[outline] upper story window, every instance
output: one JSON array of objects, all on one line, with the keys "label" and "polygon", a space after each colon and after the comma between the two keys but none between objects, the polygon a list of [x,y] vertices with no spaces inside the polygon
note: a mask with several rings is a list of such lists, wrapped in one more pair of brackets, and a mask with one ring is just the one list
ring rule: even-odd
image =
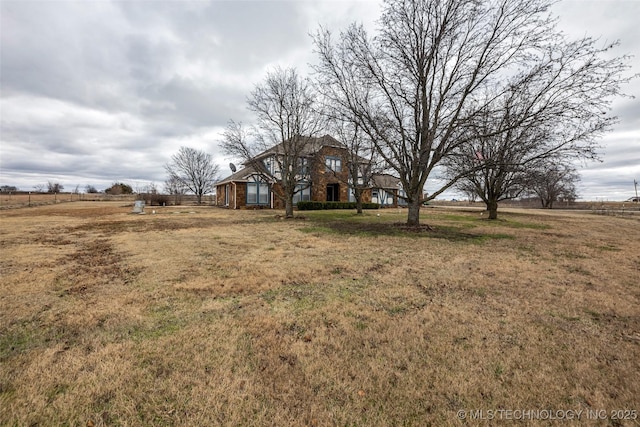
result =
[{"label": "upper story window", "polygon": [[325,159],[326,170],[331,172],[340,173],[342,170],[342,163],[340,157],[326,156]]},{"label": "upper story window", "polygon": [[304,157],[302,157],[298,159],[298,166],[299,174],[304,176],[309,174],[308,158]]},{"label": "upper story window", "polygon": [[273,158],[271,157],[269,157],[263,160],[263,162],[264,166],[268,173],[273,175],[275,171],[275,163]]}]

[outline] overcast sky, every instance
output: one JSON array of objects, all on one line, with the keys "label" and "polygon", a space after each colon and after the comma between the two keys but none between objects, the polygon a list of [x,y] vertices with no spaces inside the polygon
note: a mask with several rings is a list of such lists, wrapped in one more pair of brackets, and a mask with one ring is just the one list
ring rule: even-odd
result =
[{"label": "overcast sky", "polygon": [[[247,94],[275,65],[296,67],[304,74],[315,60],[309,35],[321,24],[336,31],[357,20],[373,29],[380,10],[377,1],[123,1],[60,1],[0,0],[0,77],[1,81],[0,130],[0,185],[13,185],[25,191],[48,181],[61,182],[67,191],[90,184],[102,190],[115,181],[126,182],[136,189],[154,181],[160,189],[166,176],[163,166],[182,145],[210,152],[221,166],[221,175],[229,174],[228,160],[216,145],[228,120],[252,121],[245,107]],[[640,180],[640,98],[615,101],[613,113],[621,119],[615,130],[602,139],[604,162],[583,165],[580,192],[583,199],[623,200],[633,195],[633,179]],[[591,35],[607,41],[621,40],[616,54],[636,54],[631,63],[633,72],[640,72],[640,0],[570,0],[554,7],[562,29],[573,36]],[[640,79],[636,79],[624,92],[639,97]]]}]

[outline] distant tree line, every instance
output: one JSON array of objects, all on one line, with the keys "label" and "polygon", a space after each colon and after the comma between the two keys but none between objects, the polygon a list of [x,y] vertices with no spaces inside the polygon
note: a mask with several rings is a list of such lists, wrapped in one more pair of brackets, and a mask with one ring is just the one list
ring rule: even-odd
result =
[{"label": "distant tree line", "polygon": [[18,188],[14,186],[7,185],[3,185],[1,186],[0,187],[0,192],[3,193],[10,193],[18,191]]}]

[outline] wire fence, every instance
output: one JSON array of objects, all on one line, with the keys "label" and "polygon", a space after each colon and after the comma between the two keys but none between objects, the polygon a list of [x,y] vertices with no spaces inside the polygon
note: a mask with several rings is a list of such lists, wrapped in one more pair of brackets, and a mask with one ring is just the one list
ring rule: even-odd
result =
[{"label": "wire fence", "polygon": [[[113,195],[102,193],[47,193],[25,192],[13,192],[11,193],[0,193],[0,209],[9,209],[40,206],[81,201],[94,201],[98,202],[111,201],[117,201],[133,205],[135,200],[145,200],[150,206],[155,199],[152,194],[137,194]],[[174,196],[165,196],[167,200],[166,205],[180,204],[192,205],[197,203],[197,197],[194,195],[181,195],[177,201]],[[215,196],[207,195],[202,197],[202,204],[215,204]]]},{"label": "wire fence", "polygon": [[[113,195],[102,193],[47,193],[25,192],[13,192],[11,193],[0,193],[0,209],[8,209],[38,206],[81,201],[118,201],[133,205],[135,200],[145,200],[148,205],[164,204],[169,205],[197,205],[197,197],[193,195],[181,195],[177,197],[168,195],[160,197],[156,194],[139,194]],[[553,205],[553,209],[583,210],[602,215],[629,215],[640,214],[640,203],[634,202],[585,201],[577,202],[557,202]],[[535,200],[516,200],[501,202],[501,206],[506,207],[537,209],[541,208],[540,202]],[[433,203],[442,206],[468,206],[483,207],[484,203],[478,202],[456,201],[436,201]],[[216,205],[215,195],[205,195],[202,199],[202,205]]]}]

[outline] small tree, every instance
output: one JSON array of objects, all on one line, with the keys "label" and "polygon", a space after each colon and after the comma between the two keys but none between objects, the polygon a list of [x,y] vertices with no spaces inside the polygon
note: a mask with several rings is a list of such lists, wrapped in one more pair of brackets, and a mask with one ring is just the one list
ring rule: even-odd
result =
[{"label": "small tree", "polygon": [[543,208],[552,209],[555,201],[564,201],[573,202],[577,197],[576,183],[580,180],[579,175],[574,167],[569,164],[563,164],[555,162],[549,162],[540,166],[529,173],[529,180],[528,187],[540,200]]},{"label": "small tree", "polygon": [[202,151],[187,147],[180,147],[179,152],[172,156],[171,161],[164,166],[168,174],[168,180],[178,181],[185,188],[194,193],[197,197],[197,203],[201,204],[203,195],[213,191],[215,187],[215,182],[218,178],[219,166],[213,163],[212,156]]},{"label": "small tree", "polygon": [[186,188],[179,179],[170,176],[164,183],[164,188],[166,193],[174,198],[174,204],[178,205],[182,203],[182,196],[186,193]]},{"label": "small tree", "polygon": [[54,182],[48,181],[47,186],[47,192],[50,193],[61,193],[64,188],[64,186],[58,183]]},{"label": "small tree", "polygon": [[98,191],[95,186],[91,185],[86,185],[85,188],[85,192],[88,193],[93,194],[98,193]]},{"label": "small tree", "polygon": [[467,194],[474,193],[486,204],[489,219],[497,219],[499,202],[518,197],[526,188],[526,170],[541,156],[549,154],[542,131],[543,127],[515,126],[508,131],[500,131],[501,127],[510,120],[514,122],[517,118],[508,107],[497,113],[486,110],[467,125],[466,136],[467,141],[460,145],[456,153],[443,161],[449,177],[462,176],[454,185],[458,190]]},{"label": "small tree", "polygon": [[305,177],[307,168],[303,163],[304,154],[308,148],[309,138],[315,136],[321,128],[322,118],[315,108],[315,99],[317,95],[313,92],[309,81],[300,77],[294,68],[283,69],[278,68],[268,73],[263,83],[256,86],[248,100],[249,109],[256,114],[256,126],[252,127],[250,132],[240,124],[230,120],[221,145],[224,151],[231,156],[242,159],[246,165],[250,166],[273,188],[274,182],[279,184],[281,192],[273,192],[276,196],[283,200],[285,205],[285,217],[293,218],[293,196],[302,189],[299,184]]}]

